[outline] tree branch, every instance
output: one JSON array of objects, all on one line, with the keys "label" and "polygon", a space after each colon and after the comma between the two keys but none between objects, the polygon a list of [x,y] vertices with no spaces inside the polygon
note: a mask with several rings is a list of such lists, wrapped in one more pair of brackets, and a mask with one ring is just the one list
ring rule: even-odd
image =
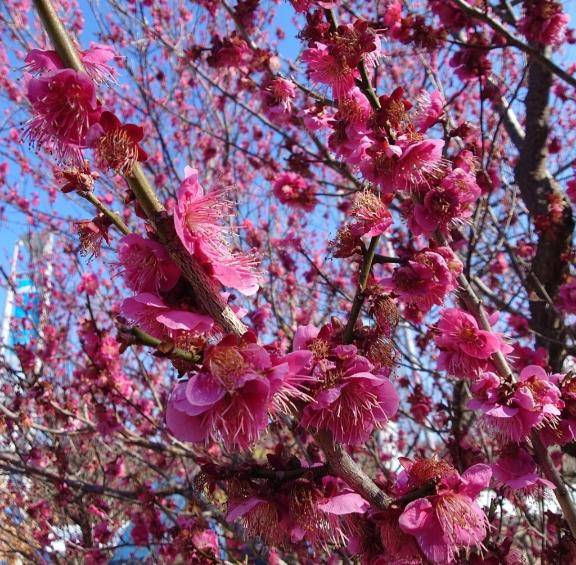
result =
[{"label": "tree branch", "polygon": [[[549,119],[549,95],[552,84],[552,73],[530,58],[528,73],[528,90],[525,101],[526,111],[525,139],[522,144],[515,174],[522,198],[540,233],[536,253],[531,266],[531,277],[527,278],[528,286],[527,290],[539,298],[530,302],[532,328],[544,337],[536,339],[538,344],[548,348],[553,371],[560,371],[566,353],[565,344],[566,333],[561,315],[546,299],[554,300],[568,270],[572,236],[574,228],[571,206],[565,197],[561,188],[547,170]],[[552,205],[562,208],[557,218],[551,212]]]},{"label": "tree branch", "polygon": [[571,75],[553,62],[548,56],[536,48],[520,40],[516,37],[499,21],[493,18],[485,12],[474,7],[463,0],[452,0],[460,9],[472,18],[477,19],[485,23],[495,31],[507,39],[508,43],[517,48],[525,53],[544,69],[554,74],[570,85],[576,88],[576,78]]}]

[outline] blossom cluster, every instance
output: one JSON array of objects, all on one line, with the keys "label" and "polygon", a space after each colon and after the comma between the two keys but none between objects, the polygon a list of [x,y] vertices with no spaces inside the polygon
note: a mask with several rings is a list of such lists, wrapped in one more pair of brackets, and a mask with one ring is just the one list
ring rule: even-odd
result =
[{"label": "blossom cluster", "polygon": [[27,94],[34,116],[26,125],[26,134],[33,144],[55,153],[63,162],[83,165],[83,151],[88,148],[93,149],[97,160],[103,168],[110,168],[122,174],[130,173],[135,163],[147,160],[147,155],[139,144],[144,135],[142,127],[131,124],[123,124],[112,112],[105,110],[97,95],[97,85],[115,79],[117,72],[109,64],[117,58],[112,48],[93,43],[88,50],[80,53],[80,58],[84,71],[79,71],[65,67],[55,51],[31,50],[26,59],[26,70],[32,75],[27,78]]},{"label": "blossom cluster", "polygon": [[[94,427],[103,438],[125,431],[121,413],[100,402],[101,395],[128,400],[136,411],[148,416],[152,402],[147,393],[139,397],[119,358],[126,345],[153,343],[159,357],[170,357],[180,376],[167,394],[154,399],[166,416],[155,432],[192,444],[191,452],[202,468],[195,480],[210,496],[219,488],[225,493],[226,521],[240,520],[247,535],[277,548],[299,547],[311,552],[342,547],[365,563],[437,563],[478,562],[496,518],[479,505],[480,492],[487,487],[515,502],[526,496],[540,497],[555,485],[539,474],[534,445],[563,446],[576,441],[576,378],[550,371],[546,351],[533,350],[500,333],[502,318],[484,308],[471,286],[469,274],[477,270],[496,281],[511,268],[504,251],[496,250],[486,265],[472,265],[473,243],[464,236],[481,198],[487,202],[498,182],[497,173],[484,170],[484,131],[479,142],[466,123],[454,126],[443,91],[422,92],[415,100],[400,86],[378,97],[371,74],[385,54],[382,36],[428,49],[451,33],[467,43],[452,54],[449,63],[459,81],[477,81],[488,98],[491,40],[448,2],[430,1],[430,8],[443,26],[439,33],[412,17],[397,0],[385,2],[384,27],[351,14],[341,25],[330,11],[338,3],[315,0],[291,0],[293,7],[307,18],[301,37],[307,44],[301,56],[313,91],[279,75],[276,62],[249,42],[257,2],[239,2],[232,10],[236,31],[223,38],[214,33],[209,47],[193,46],[184,53],[194,63],[202,59],[226,81],[232,76],[250,89],[262,123],[284,139],[292,154],[285,168],[273,163],[260,178],[269,181],[274,199],[291,209],[282,238],[268,238],[271,288],[280,278],[289,304],[277,307],[273,293],[259,292],[262,280],[253,255],[242,252],[230,220],[234,212],[229,188],[204,189],[204,171],[188,167],[173,199],[141,235],[133,232],[103,207],[94,219],[76,224],[83,252],[97,255],[114,223],[124,234],[118,242],[114,274],[130,292],[114,315],[121,331],[117,340],[101,333],[94,319],[80,323],[79,340],[88,363],[74,372],[78,393],[95,399]],[[26,60],[26,89],[33,116],[24,128],[31,144],[52,151],[65,166],[63,191],[89,195],[99,177],[86,158],[90,154],[97,169],[128,178],[127,204],[145,218],[130,183],[140,162],[147,161],[143,128],[120,120],[98,97],[97,88],[117,79],[112,61],[121,62],[110,47],[94,44],[79,53],[82,71],[66,68],[55,51],[32,50]],[[304,127],[318,145],[326,138],[324,159],[350,183],[338,196],[343,219],[331,244],[332,256],[345,265],[334,282],[309,256],[305,282],[320,276],[331,289],[325,317],[307,307],[292,307],[299,266],[287,250],[305,251],[298,234],[299,220],[324,206],[313,159],[299,152],[300,138],[287,132]],[[563,43],[568,19],[556,0],[526,1],[517,27],[529,42],[543,48]],[[345,472],[318,451],[327,441],[351,464],[375,468],[373,486],[387,503],[368,501]],[[424,456],[428,446],[407,443],[408,426],[395,426],[399,415],[430,430],[454,428],[442,458]],[[202,276],[211,299],[240,320],[246,313],[252,328],[234,333],[208,314],[201,297],[190,291],[190,274]],[[142,487],[142,512],[133,512],[134,539],[144,544],[167,529]],[[415,369],[399,378],[397,338],[405,332],[408,349],[401,354],[429,375],[429,382],[454,385],[454,401],[432,397]],[[218,554],[218,537],[200,521],[183,519],[178,526],[190,533],[193,547]],[[563,314],[576,314],[576,281],[569,277],[560,283],[556,303],[547,305]],[[398,436],[395,446],[415,453],[412,460],[385,452],[382,437],[391,428]],[[76,291],[90,299],[97,295],[98,277],[85,273]],[[534,330],[522,315],[510,315],[509,327],[524,338]],[[244,224],[250,246],[264,248],[263,232],[247,219]],[[240,308],[229,290],[255,299],[252,312]],[[18,347],[21,365],[33,372],[34,355]],[[537,230],[555,220],[563,207],[552,198],[553,219],[537,219]],[[518,256],[531,260],[535,245],[519,241]],[[207,164],[217,153],[208,141],[201,147]],[[427,368],[416,356],[427,348],[433,362]],[[312,94],[315,102],[300,108],[301,92]],[[272,336],[266,322],[273,314],[280,328]],[[257,148],[266,147],[261,130],[253,129]],[[255,160],[263,159],[246,145],[238,146]],[[188,541],[176,537],[174,543],[185,553]],[[349,312],[345,323],[334,314],[337,308]],[[388,458],[398,462],[402,470],[387,468]],[[283,443],[270,452],[277,435]],[[141,330],[149,341],[137,341]],[[465,435],[458,426],[470,423]],[[231,465],[212,463],[218,457]],[[479,449],[474,433],[483,438]]]}]

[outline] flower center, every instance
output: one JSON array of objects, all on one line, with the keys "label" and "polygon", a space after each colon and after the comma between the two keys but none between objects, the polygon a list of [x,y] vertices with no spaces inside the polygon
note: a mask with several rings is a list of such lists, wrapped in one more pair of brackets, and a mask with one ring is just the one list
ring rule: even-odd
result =
[{"label": "flower center", "polygon": [[246,363],[240,352],[235,347],[219,347],[211,352],[208,364],[211,374],[218,379],[225,388],[230,389],[235,388],[238,377],[244,373],[246,368]]},{"label": "flower center", "polygon": [[109,167],[123,175],[130,174],[138,159],[138,150],[136,145],[125,130],[118,128],[103,135],[98,142],[97,151],[99,159]]}]

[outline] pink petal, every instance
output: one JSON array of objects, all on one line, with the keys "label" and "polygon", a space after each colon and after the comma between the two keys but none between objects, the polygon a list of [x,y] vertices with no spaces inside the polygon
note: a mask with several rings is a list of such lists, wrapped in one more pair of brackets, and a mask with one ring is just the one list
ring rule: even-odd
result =
[{"label": "pink petal", "polygon": [[415,536],[428,526],[433,517],[434,510],[430,501],[426,498],[420,498],[408,504],[399,519],[399,526],[404,532]]},{"label": "pink petal", "polygon": [[216,403],[225,396],[226,391],[213,376],[207,373],[197,373],[191,377],[186,385],[185,393],[187,401],[192,406],[192,411],[188,410],[188,414],[196,415],[201,413]]},{"label": "pink petal", "polygon": [[465,483],[465,485],[461,492],[463,492],[472,498],[475,498],[483,489],[488,487],[492,474],[492,470],[490,466],[485,464],[476,464],[469,468],[462,474],[462,478]]},{"label": "pink petal", "polygon": [[371,505],[357,493],[345,493],[330,498],[325,502],[318,504],[318,507],[324,511],[332,514],[343,515],[353,513],[363,513],[367,511],[370,506]]},{"label": "pink petal", "polygon": [[172,330],[180,330],[189,331],[194,330],[203,331],[207,331],[211,329],[213,325],[213,320],[207,316],[186,311],[170,310],[166,312],[163,312],[156,317],[156,320]]},{"label": "pink petal", "polygon": [[168,403],[166,411],[166,423],[169,429],[174,436],[181,440],[196,443],[205,441],[209,435],[211,422],[209,418],[191,416],[180,409],[187,405],[185,397],[185,383],[180,383],[174,389]]},{"label": "pink petal", "polygon": [[255,497],[251,497],[245,501],[233,507],[227,514],[226,519],[231,522],[242,516],[251,510],[259,504],[264,502],[264,500]]}]

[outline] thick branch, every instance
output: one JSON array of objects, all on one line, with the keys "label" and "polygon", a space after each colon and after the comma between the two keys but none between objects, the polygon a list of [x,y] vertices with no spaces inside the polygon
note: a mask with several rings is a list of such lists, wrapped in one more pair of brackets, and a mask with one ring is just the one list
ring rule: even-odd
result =
[{"label": "thick branch", "polygon": [[[530,302],[532,328],[541,336],[537,338],[537,343],[549,349],[550,365],[554,371],[560,371],[566,352],[565,344],[566,334],[560,313],[548,302],[547,296],[554,300],[567,272],[574,224],[571,207],[559,185],[551,176],[547,169],[549,121],[549,95],[552,84],[552,73],[530,58],[528,74],[528,91],[526,97],[526,118],[525,135],[515,173],[522,198],[532,218],[540,232],[536,254],[532,262],[531,275],[528,279],[528,293],[539,298]],[[551,214],[552,203],[556,208],[560,204],[561,211],[558,216]]]}]

